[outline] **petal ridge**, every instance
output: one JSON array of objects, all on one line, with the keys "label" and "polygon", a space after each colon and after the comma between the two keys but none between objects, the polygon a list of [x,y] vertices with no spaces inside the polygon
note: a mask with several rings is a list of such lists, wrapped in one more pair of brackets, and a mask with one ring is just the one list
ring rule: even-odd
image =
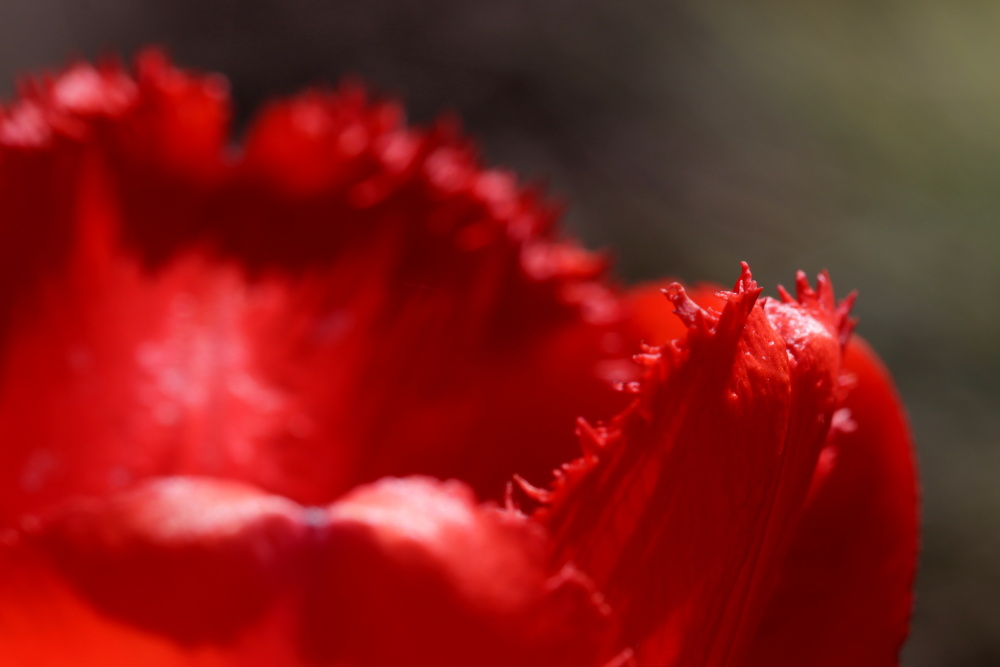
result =
[{"label": "petal ridge", "polygon": [[647,348],[647,371],[633,405],[609,423],[581,430],[582,439],[607,442],[600,449],[586,444],[584,457],[564,466],[536,516],[555,534],[558,559],[573,560],[597,582],[624,619],[623,645],[640,645],[639,657],[666,664],[730,665],[741,652],[772,586],[773,568],[802,505],[836,402],[834,383],[826,380],[839,372],[839,315],[827,299],[810,296],[778,308],[769,300],[758,300],[761,291],[745,264],[733,291],[718,293],[726,302],[720,313],[698,307],[678,284],[665,289],[688,334],[659,348]]}]

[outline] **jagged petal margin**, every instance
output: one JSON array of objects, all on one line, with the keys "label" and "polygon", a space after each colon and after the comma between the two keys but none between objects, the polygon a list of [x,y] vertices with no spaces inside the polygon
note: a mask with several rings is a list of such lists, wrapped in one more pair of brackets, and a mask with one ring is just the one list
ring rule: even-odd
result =
[{"label": "jagged petal margin", "polygon": [[53,79],[33,82],[0,119],[0,433],[0,519],[7,520],[75,493],[109,493],[150,475],[207,474],[240,478],[306,503],[324,504],[362,481],[415,472],[466,479],[483,495],[497,497],[514,470],[538,476],[572,454],[575,416],[610,416],[624,404],[606,385],[622,352],[620,305],[603,281],[604,260],[553,236],[557,211],[505,172],[482,169],[471,147],[446,123],[426,132],[407,128],[395,103],[370,101],[359,88],[309,93],[271,107],[250,130],[242,151],[226,148],[228,107],[223,80],[180,72],[155,52],[139,57],[134,77],[117,64],[75,65]]},{"label": "jagged petal margin", "polygon": [[841,340],[850,329],[845,307],[836,307],[828,279],[823,275],[816,292],[800,277],[798,301],[758,303],[759,290],[746,266],[733,291],[720,294],[726,304],[720,312],[702,310],[676,284],[666,291],[688,329],[686,337],[641,355],[651,372],[635,390],[635,405],[604,427],[582,427],[585,458],[566,466],[538,516],[553,532],[559,561],[573,561],[595,581],[624,620],[620,645],[637,647],[639,664],[724,666],[737,664],[776,581],[776,569],[803,504],[837,401]]}]

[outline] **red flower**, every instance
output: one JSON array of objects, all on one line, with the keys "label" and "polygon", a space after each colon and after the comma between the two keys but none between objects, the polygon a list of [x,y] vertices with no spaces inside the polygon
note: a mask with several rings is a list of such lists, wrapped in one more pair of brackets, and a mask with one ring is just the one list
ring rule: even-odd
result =
[{"label": "red flower", "polygon": [[[395,104],[369,101],[357,88],[311,93],[267,108],[237,150],[229,147],[224,82],[178,72],[156,53],[139,58],[134,79],[116,65],[77,65],[52,80],[30,83],[0,119],[0,656],[4,665],[426,665],[892,666],[906,630],[916,546],[916,501],[908,431],[890,381],[870,350],[849,335],[848,305],[837,305],[825,274],[814,291],[800,276],[797,298],[763,299],[746,266],[733,291],[665,289],[677,318],[655,288],[620,292],[604,281],[605,261],[554,235],[555,211],[505,172],[481,169],[469,144],[445,122],[426,132],[407,129]],[[542,485],[559,469],[549,490],[503,491],[515,474]]]}]

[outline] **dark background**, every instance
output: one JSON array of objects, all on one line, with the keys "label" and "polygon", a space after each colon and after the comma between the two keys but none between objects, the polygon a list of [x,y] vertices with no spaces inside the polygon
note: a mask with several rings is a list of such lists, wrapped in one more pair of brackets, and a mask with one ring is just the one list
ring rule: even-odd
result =
[{"label": "dark background", "polygon": [[635,280],[666,274],[731,283],[745,258],[765,286],[792,282],[795,269],[829,268],[840,291],[859,289],[860,332],[881,352],[897,378],[917,435],[923,477],[925,534],[914,631],[905,653],[904,666],[986,667],[1000,665],[1000,452],[997,446],[1000,356],[998,298],[1000,278],[1000,2],[967,0],[847,1],[546,0],[194,1],[4,0],[0,3],[0,93],[8,100],[17,74],[55,68],[73,57],[132,52],[149,42],[164,44],[182,65],[227,73],[242,122],[264,98],[357,73],[377,90],[402,97],[416,123],[426,123],[442,110],[456,110],[491,162],[509,165],[530,178],[545,178],[569,206],[568,225],[591,246],[615,249],[622,279]]}]

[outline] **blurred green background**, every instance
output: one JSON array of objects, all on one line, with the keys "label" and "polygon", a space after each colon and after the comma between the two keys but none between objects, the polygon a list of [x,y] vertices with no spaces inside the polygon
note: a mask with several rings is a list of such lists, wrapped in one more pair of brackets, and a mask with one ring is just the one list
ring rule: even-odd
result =
[{"label": "blurred green background", "polygon": [[730,283],[745,258],[765,286],[792,282],[795,270],[829,268],[840,291],[859,289],[860,332],[881,352],[897,378],[917,435],[924,490],[924,543],[913,634],[904,653],[904,666],[986,667],[1000,665],[1000,427],[1000,316],[996,294],[1000,277],[1000,3],[981,0],[695,2],[520,0],[221,1],[217,0],[5,0],[0,5],[0,92],[9,100],[15,74],[59,66],[72,57],[131,52],[150,41],[166,45],[181,64],[228,73],[242,120],[265,98],[353,73],[405,101],[416,122],[426,122],[443,110],[457,111],[490,160],[547,181],[569,205],[568,225],[591,246],[614,248],[623,280],[669,275]]}]

